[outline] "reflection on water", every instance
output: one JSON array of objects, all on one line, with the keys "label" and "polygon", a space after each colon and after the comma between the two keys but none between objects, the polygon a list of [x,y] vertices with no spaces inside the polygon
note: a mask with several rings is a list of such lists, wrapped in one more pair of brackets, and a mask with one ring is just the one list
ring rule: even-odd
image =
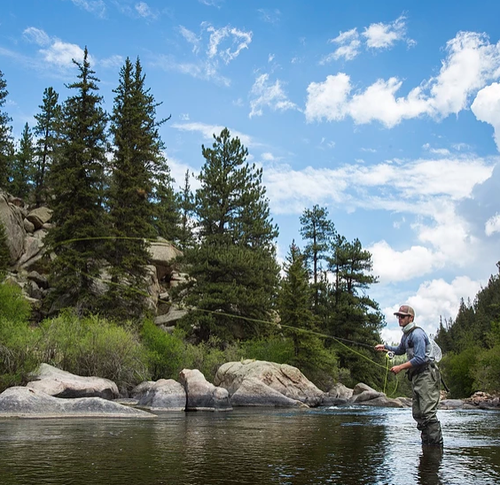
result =
[{"label": "reflection on water", "polygon": [[409,409],[343,408],[328,408],[303,411],[246,409],[223,413],[170,413],[161,415],[155,420],[0,420],[0,484],[49,484],[53,485],[84,484],[143,484],[196,485],[229,484],[247,485],[262,484],[295,485],[299,484],[378,485],[438,484],[447,485],[477,483],[484,485],[500,484],[500,413],[483,411],[440,411],[445,441],[444,449],[422,446]]}]

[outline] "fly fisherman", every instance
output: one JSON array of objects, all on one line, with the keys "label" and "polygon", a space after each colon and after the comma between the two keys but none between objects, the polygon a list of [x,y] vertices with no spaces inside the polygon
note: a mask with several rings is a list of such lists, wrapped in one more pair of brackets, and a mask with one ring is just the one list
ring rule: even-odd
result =
[{"label": "fly fisherman", "polygon": [[416,326],[414,321],[415,315],[413,308],[403,304],[395,314],[403,331],[403,335],[399,346],[392,346],[381,344],[375,346],[376,351],[390,351],[397,355],[402,355],[406,353],[408,359],[405,363],[393,366],[390,371],[396,374],[405,369],[412,386],[412,414],[420,431],[423,445],[443,445],[443,441],[440,423],[436,415],[440,397],[441,376],[434,359],[431,342],[423,329]]}]

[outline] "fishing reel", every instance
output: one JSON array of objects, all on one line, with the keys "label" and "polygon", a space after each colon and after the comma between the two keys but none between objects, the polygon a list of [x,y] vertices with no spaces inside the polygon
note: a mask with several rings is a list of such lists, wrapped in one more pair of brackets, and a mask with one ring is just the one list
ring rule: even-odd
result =
[{"label": "fishing reel", "polygon": [[394,359],[395,355],[396,354],[392,351],[387,351],[386,355],[389,360],[390,360]]}]

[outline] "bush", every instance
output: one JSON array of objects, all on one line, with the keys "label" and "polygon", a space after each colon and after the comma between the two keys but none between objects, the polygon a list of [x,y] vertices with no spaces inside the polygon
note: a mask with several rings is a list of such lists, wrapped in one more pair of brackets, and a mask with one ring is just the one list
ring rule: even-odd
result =
[{"label": "bush", "polygon": [[184,341],[184,333],[177,329],[172,335],[160,329],[151,320],[146,320],[143,325],[141,332],[141,339],[146,351],[148,365],[152,376],[152,380],[165,379],[178,379],[178,375],[181,370],[186,367],[186,363],[187,345]]},{"label": "bush", "polygon": [[4,282],[0,287],[0,390],[2,391],[7,387],[14,385],[20,385],[26,382],[28,373],[34,369],[38,363],[32,351],[37,338],[37,331],[29,327],[29,320],[31,309],[29,304],[22,295],[20,288]]},{"label": "bush", "polygon": [[461,398],[468,397],[477,390],[474,385],[474,375],[477,364],[477,359],[480,349],[476,347],[471,347],[458,354],[450,352],[444,356],[440,364],[444,379],[451,392],[451,397],[456,398]]},{"label": "bush", "polygon": [[150,378],[145,350],[132,328],[123,327],[93,314],[84,318],[79,318],[73,311],[65,311],[57,318],[46,320],[41,324],[41,334],[38,346],[38,360],[75,374],[85,376],[98,376],[112,380],[123,390],[132,388],[136,384]]}]

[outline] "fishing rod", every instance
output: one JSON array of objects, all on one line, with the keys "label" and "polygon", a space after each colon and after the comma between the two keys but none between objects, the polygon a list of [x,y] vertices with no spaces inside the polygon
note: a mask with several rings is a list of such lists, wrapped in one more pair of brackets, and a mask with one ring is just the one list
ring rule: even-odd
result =
[{"label": "fishing rod", "polygon": [[[212,310],[197,308],[189,308],[188,311],[209,313],[217,315],[240,319],[252,322],[284,328],[297,332],[306,333],[317,336],[324,339],[329,339],[333,340],[349,351],[377,366],[382,368],[386,371],[384,387],[384,394],[389,370],[389,361],[394,358],[394,352],[386,352],[386,365],[383,365],[362,353],[355,350],[344,343],[345,342],[374,350],[374,346],[365,343],[331,335],[311,330],[275,322],[232,314],[216,310]],[[75,238],[57,243],[52,245],[52,249],[67,244],[74,242],[101,240],[137,240],[162,244],[162,241],[152,238],[146,238],[119,236],[98,236],[92,237]],[[100,278],[95,275],[88,274],[66,263],[71,268],[75,271],[87,277],[111,286],[122,287],[123,284]],[[128,287],[128,289],[147,298],[151,296],[146,292],[136,288]],[[170,246],[170,243],[165,242],[165,246]],[[159,298],[160,303],[166,301]],[[398,382],[396,377],[396,388]]]}]

